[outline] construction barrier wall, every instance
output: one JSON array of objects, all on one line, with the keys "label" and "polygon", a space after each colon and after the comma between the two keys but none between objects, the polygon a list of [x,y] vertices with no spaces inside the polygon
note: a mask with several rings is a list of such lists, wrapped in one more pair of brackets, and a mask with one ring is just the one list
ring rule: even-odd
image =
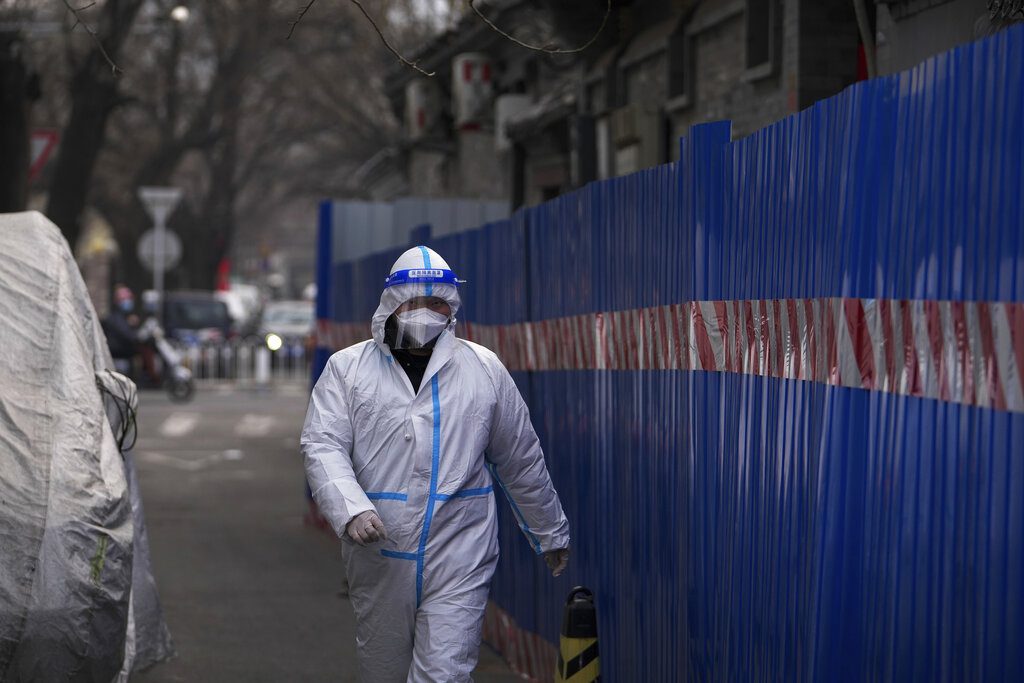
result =
[{"label": "construction barrier wall", "polygon": [[[487,633],[521,671],[549,679],[564,597],[572,585],[585,584],[596,592],[603,674],[609,681],[724,680],[821,681],[1014,680],[1024,668],[1024,28],[1016,28],[932,59],[912,71],[863,83],[741,140],[731,141],[728,122],[698,126],[682,141],[679,162],[596,184],[473,231],[429,241],[466,283],[458,333],[495,349],[512,372],[526,399],[573,530],[572,557],[567,575],[553,580],[505,510]],[[353,263],[325,264],[322,282],[333,291],[331,310],[321,310],[321,343],[329,350],[368,337],[368,321],[398,249]]]}]

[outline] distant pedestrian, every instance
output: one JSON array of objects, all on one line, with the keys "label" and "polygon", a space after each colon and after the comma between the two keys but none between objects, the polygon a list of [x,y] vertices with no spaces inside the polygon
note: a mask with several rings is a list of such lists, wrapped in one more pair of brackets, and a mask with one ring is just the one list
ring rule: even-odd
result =
[{"label": "distant pedestrian", "polygon": [[138,329],[139,319],[135,311],[134,296],[131,289],[124,285],[116,285],[114,291],[114,307],[110,314],[101,322],[111,354],[114,360],[116,370],[126,375],[130,373],[132,360],[139,351]]},{"label": "distant pedestrian", "polygon": [[351,598],[357,619],[357,645],[363,682],[468,681],[476,665],[489,586],[498,558],[495,485],[505,490],[521,527],[536,553],[543,554],[556,577],[568,562],[569,525],[553,487],[526,406],[509,373],[491,351],[454,336],[455,316],[460,305],[457,280],[445,261],[433,251],[421,246],[403,253],[393,267],[372,320],[372,339],[334,354],[314,389],[302,436],[307,476],[318,506],[342,540]]}]

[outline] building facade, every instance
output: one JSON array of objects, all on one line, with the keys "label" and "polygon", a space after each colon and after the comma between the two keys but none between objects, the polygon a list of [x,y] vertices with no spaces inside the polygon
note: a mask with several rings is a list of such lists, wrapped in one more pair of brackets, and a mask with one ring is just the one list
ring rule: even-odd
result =
[{"label": "building facade", "polygon": [[[585,51],[557,54],[528,48],[509,40],[470,12],[455,26],[426,45],[413,57],[420,66],[437,74],[430,79],[402,66],[387,81],[388,97],[405,123],[404,140],[368,162],[360,181],[367,196],[382,200],[399,196],[471,198],[508,201],[510,208],[534,205],[595,180],[618,176],[673,160],[678,156],[678,141],[695,123],[731,119],[734,137],[742,137],[835,93],[868,75],[869,67],[883,73],[900,70],[978,34],[975,23],[986,16],[988,0],[859,0],[867,22],[858,23],[856,0],[614,0],[603,29]],[[525,44],[566,47],[583,44],[598,31],[607,5],[603,0],[562,0],[558,3],[523,0],[492,0],[477,6],[499,28]],[[863,41],[863,25],[871,40]]]}]

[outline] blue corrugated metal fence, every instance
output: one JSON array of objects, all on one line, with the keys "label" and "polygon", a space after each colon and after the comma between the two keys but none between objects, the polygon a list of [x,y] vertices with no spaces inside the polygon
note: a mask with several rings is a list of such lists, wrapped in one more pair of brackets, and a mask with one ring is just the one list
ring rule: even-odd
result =
[{"label": "blue corrugated metal fence", "polygon": [[[464,279],[463,333],[497,347],[525,395],[573,529],[573,555],[568,576],[552,581],[506,513],[493,599],[523,627],[556,643],[563,597],[578,582],[596,590],[605,679],[616,681],[709,680],[1014,680],[1024,666],[1024,148],[1024,27],[931,59],[911,72],[867,82],[734,143],[727,122],[700,126],[682,144],[680,162],[594,185],[471,232],[431,243]],[[367,322],[397,251],[332,267],[333,307],[319,314],[339,323]]]}]

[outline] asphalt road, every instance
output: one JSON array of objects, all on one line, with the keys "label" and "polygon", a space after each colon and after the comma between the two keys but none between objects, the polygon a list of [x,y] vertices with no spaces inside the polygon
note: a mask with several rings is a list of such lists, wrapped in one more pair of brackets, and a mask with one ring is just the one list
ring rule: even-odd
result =
[{"label": "asphalt road", "polygon": [[[339,543],[323,532],[303,525],[304,477],[297,443],[308,396],[304,385],[292,384],[265,391],[238,391],[229,386],[202,387],[189,405],[171,404],[162,392],[142,392],[139,413],[139,439],[133,452],[138,466],[156,580],[178,656],[132,678],[147,683],[178,681],[355,681],[354,619],[349,601],[342,595],[343,581]],[[474,680],[480,683],[503,683],[518,680],[485,645]]]}]

